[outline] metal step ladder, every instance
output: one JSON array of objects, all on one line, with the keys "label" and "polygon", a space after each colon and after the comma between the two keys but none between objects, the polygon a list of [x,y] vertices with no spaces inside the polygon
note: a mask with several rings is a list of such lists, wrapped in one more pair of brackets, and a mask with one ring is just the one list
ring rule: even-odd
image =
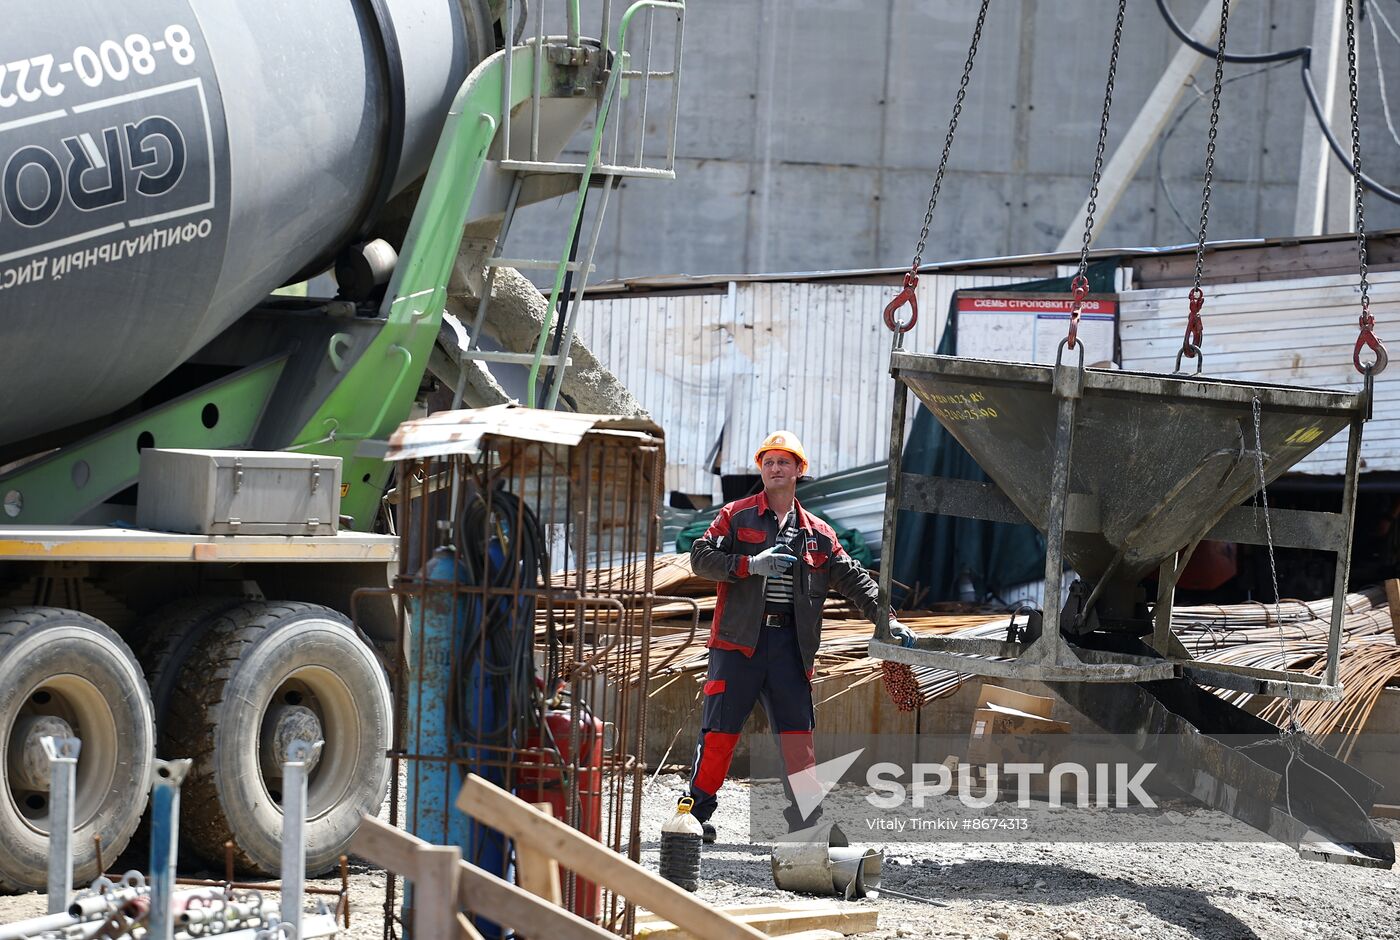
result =
[{"label": "metal step ladder", "polygon": [[[487,262],[486,280],[464,345],[453,352],[464,367],[466,361],[528,365],[527,406],[554,409],[563,382],[580,306],[589,278],[611,190],[623,178],[674,179],[675,154],[685,6],[680,0],[636,0],[619,17],[615,46],[611,40],[611,0],[602,2],[600,40],[581,37],[578,0],[567,0],[567,36],[546,36],[543,16],[535,15],[535,33],[520,48],[543,49],[545,54],[534,58],[529,100],[511,109],[514,48],[504,50],[503,118],[485,168],[472,217],[487,217],[499,209],[502,222]],[[502,267],[554,271],[545,320],[533,352],[483,351],[480,343],[495,274]],[[576,193],[560,259],[507,258],[502,251],[519,207],[572,192]],[[647,122],[653,82],[668,83],[669,115],[661,129],[666,149],[663,157],[647,153]],[[593,110],[593,128],[589,148],[581,163],[547,158],[561,153],[580,122],[579,107]],[[674,36],[665,67],[653,68],[657,12],[674,19]],[[570,260],[583,218],[585,199],[590,187],[602,193],[581,260]],[[545,352],[569,273],[574,275],[556,353]],[[516,36],[523,3],[506,0],[501,20],[507,36]],[[645,25],[639,64],[634,69],[628,44],[633,25]],[[553,370],[542,401],[535,401],[541,367]],[[454,393],[453,408],[460,406],[465,386],[465,369]],[[635,135],[624,144],[623,127],[629,118],[635,118]]]}]

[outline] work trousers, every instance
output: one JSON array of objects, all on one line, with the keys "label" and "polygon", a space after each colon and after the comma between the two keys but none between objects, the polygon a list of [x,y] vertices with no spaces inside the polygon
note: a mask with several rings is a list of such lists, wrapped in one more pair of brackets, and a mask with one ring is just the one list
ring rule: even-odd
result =
[{"label": "work trousers", "polygon": [[752,657],[740,650],[709,649],[701,732],[696,750],[689,795],[694,799],[693,815],[703,824],[717,809],[717,793],[726,778],[741,731],[756,703],[761,703],[774,733],[789,775],[811,768],[814,763],[812,737],[814,712],[810,680],[804,670],[795,628],[790,624],[783,626],[763,625]]}]

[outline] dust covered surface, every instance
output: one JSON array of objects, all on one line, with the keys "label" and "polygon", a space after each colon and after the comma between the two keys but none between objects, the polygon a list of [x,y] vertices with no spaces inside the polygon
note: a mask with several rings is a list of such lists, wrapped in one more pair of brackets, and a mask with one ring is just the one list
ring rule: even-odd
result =
[{"label": "dust covered surface", "polygon": [[[1224,814],[1205,810],[1183,812],[1177,825],[1194,830],[1197,841],[1114,844],[1071,842],[986,843],[927,842],[886,844],[883,886],[936,903],[882,894],[877,901],[844,902],[830,897],[832,904],[875,905],[880,909],[879,929],[870,938],[1082,938],[1195,938],[1199,940],[1317,940],[1321,938],[1392,938],[1400,936],[1400,873],[1305,861],[1293,850],[1275,842],[1221,841],[1223,832],[1242,825]],[[769,845],[748,845],[749,791],[742,781],[726,783],[716,817],[717,843],[705,848],[700,897],[722,906],[805,900],[809,897],[776,889],[771,876]],[[656,869],[659,827],[671,813],[684,781],[675,776],[658,778],[645,796],[643,864]],[[878,839],[847,832],[853,844],[881,845]],[[1380,821],[1393,836],[1400,835],[1400,823]],[[1154,820],[1143,817],[1144,836]]]}]

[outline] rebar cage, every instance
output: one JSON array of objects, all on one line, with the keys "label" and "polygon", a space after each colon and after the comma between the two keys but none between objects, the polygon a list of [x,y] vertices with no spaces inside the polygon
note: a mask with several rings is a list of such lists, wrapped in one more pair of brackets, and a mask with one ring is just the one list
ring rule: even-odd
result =
[{"label": "rebar cage", "polygon": [[[664,446],[660,429],[650,422],[499,407],[441,414],[402,426],[389,453],[399,459],[395,506],[402,543],[395,593],[402,601],[394,683],[397,706],[390,821],[433,843],[460,845],[464,859],[508,880],[515,880],[515,848],[506,838],[454,809],[457,793],[468,772],[484,777],[633,860],[640,857],[640,829],[654,560],[658,545]],[[560,871],[563,906],[615,933],[630,934],[635,916],[628,901],[574,873]],[[399,914],[391,877],[386,898],[386,936],[394,935]],[[503,934],[481,911],[472,911],[484,936]]]}]

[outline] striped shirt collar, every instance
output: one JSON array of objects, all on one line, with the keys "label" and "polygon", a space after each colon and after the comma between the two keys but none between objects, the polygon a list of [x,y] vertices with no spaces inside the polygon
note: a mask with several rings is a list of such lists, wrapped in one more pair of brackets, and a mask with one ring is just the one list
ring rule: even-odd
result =
[{"label": "striped shirt collar", "polygon": [[[794,497],[792,512],[796,513],[795,523],[800,530],[809,528],[805,511],[798,500]],[[765,490],[760,490],[756,498],[755,507],[760,515],[772,512],[776,518],[776,513],[770,506]],[[780,528],[785,520],[779,519],[778,523]]]}]

